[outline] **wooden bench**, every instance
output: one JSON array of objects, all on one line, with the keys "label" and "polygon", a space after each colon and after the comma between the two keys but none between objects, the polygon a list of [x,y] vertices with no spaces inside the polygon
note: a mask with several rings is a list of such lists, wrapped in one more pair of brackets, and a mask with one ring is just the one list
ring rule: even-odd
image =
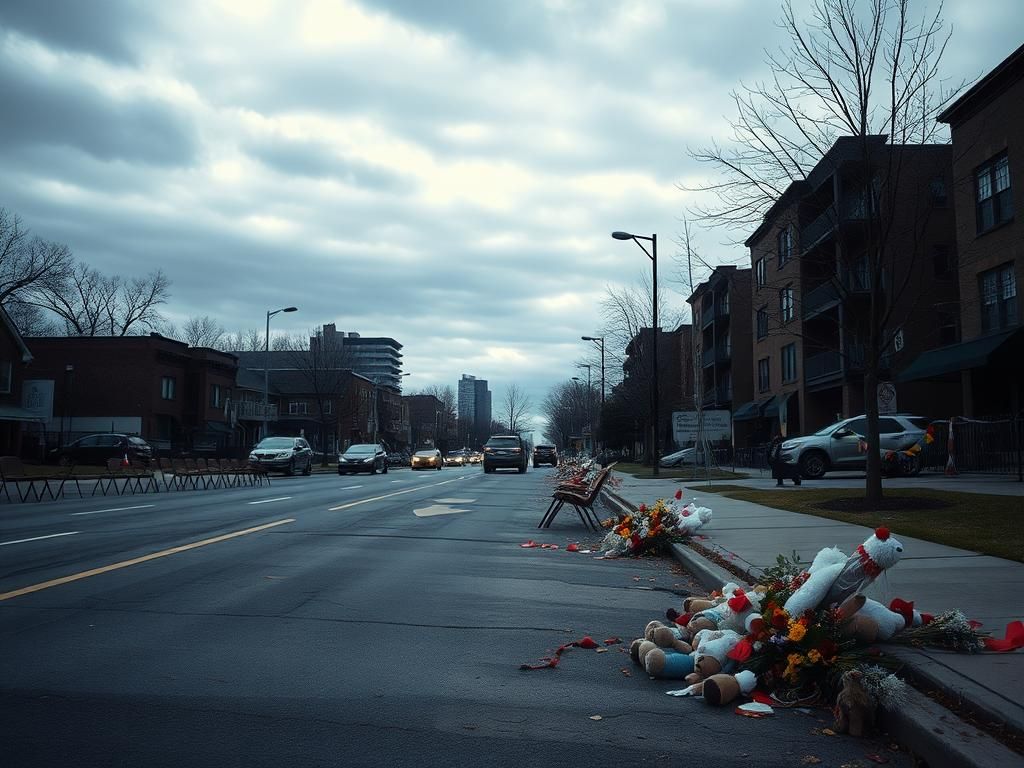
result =
[{"label": "wooden bench", "polygon": [[537,528],[549,528],[561,508],[567,503],[573,506],[584,526],[596,531],[601,531],[601,526],[598,517],[594,511],[593,506],[600,494],[602,488],[610,476],[614,464],[609,464],[598,472],[587,487],[583,488],[572,484],[562,485],[555,489],[552,496],[552,501],[539,523]]}]

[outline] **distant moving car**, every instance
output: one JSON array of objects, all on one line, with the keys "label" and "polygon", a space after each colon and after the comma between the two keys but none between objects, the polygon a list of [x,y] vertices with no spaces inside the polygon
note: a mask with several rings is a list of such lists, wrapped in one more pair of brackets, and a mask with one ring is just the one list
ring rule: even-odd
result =
[{"label": "distant moving car", "polygon": [[[782,443],[780,456],[782,461],[789,465],[795,465],[803,477],[811,479],[821,478],[828,471],[863,470],[866,466],[866,454],[862,451],[861,442],[867,432],[867,420],[865,416],[857,416],[834,423],[808,436],[787,439]],[[920,441],[932,420],[914,415],[898,414],[879,417],[879,448],[882,452],[904,450]],[[908,457],[904,474],[917,475],[920,471],[921,465],[919,456]]]},{"label": "distant moving car", "polygon": [[453,466],[458,467],[467,466],[469,463],[469,459],[468,455],[462,451],[453,451],[446,454],[444,462],[445,466]]},{"label": "distant moving car", "polygon": [[388,456],[383,446],[379,444],[354,444],[338,457],[338,474],[341,475],[362,472],[373,474],[380,472],[384,474],[388,473]]},{"label": "distant moving car", "polygon": [[248,458],[249,466],[266,471],[279,471],[289,475],[293,475],[300,471],[307,476],[312,473],[313,455],[312,449],[304,438],[298,437],[279,437],[265,437],[253,449]]},{"label": "distant moving car", "polygon": [[526,442],[520,437],[516,435],[496,435],[489,438],[484,446],[482,465],[485,473],[490,473],[500,468],[512,468],[517,469],[519,473],[526,473],[529,457]]},{"label": "distant moving car", "polygon": [[558,455],[556,446],[548,444],[538,444],[533,451],[532,463],[534,468],[546,464],[554,467],[558,467]]},{"label": "distant moving car", "polygon": [[469,460],[470,465],[478,465],[482,463],[483,456],[482,452],[478,451],[474,451],[470,453]]},{"label": "distant moving car", "polygon": [[76,464],[95,465],[106,465],[108,459],[112,458],[136,460],[148,465],[155,456],[152,447],[138,436],[116,433],[104,433],[85,436],[60,448],[52,449],[48,454],[49,460],[62,466],[68,466]]},{"label": "distant moving car", "polygon": [[410,465],[412,470],[421,469],[432,469],[441,470],[444,463],[440,450],[435,449],[428,449],[415,452],[412,456]]}]

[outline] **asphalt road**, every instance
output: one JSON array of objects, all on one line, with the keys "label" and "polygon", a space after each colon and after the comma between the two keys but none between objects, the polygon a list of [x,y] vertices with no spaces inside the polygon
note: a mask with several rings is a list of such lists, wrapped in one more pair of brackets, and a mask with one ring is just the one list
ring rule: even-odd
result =
[{"label": "asphalt road", "polygon": [[[625,644],[692,586],[668,561],[600,560],[563,550],[569,540],[592,544],[575,517],[564,513],[548,533],[535,530],[550,491],[551,469],[487,475],[475,468],[353,477],[275,478],[272,487],[179,492],[0,506],[0,762],[5,768],[53,766],[551,766],[711,765],[715,766],[868,765],[875,754],[897,767],[911,762],[879,741],[822,735],[831,722],[828,712],[780,710],[770,719],[753,720],[701,702],[663,695],[681,683],[649,680],[625,655]],[[556,669],[518,669],[585,635],[624,640],[604,653],[573,648]],[[518,546],[530,539],[560,544],[559,551]]]}]

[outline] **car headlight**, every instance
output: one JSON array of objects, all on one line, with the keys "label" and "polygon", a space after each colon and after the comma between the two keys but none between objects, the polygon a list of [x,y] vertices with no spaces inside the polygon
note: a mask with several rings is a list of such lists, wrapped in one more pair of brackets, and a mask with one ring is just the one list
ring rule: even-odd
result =
[{"label": "car headlight", "polygon": [[800,443],[796,441],[789,441],[781,443],[781,450],[791,450],[800,446]]},{"label": "car headlight", "polygon": [[249,460],[252,461],[257,461],[258,459],[257,455],[254,453],[250,453],[249,456]]},{"label": "car headlight", "polygon": [[375,459],[375,457],[371,456],[363,460],[363,463],[372,463]]}]

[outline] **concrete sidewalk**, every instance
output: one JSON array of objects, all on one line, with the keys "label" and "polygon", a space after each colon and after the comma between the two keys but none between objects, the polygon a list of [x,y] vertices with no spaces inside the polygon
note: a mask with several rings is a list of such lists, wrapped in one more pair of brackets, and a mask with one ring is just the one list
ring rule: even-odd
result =
[{"label": "concrete sidewalk", "polygon": [[[697,543],[716,552],[737,567],[754,572],[775,564],[777,555],[796,552],[808,565],[820,548],[834,546],[849,554],[873,532],[870,528],[739,501],[711,493],[701,494],[700,483],[689,484],[673,479],[639,479],[620,474],[621,486],[604,496],[611,506],[650,504],[659,498],[670,499],[681,486],[685,497],[713,510],[712,521],[698,532],[706,537]],[[916,609],[935,614],[954,608],[983,623],[983,629],[1003,638],[1007,623],[1024,617],[1024,564],[903,536],[896,527],[891,532],[905,547],[903,559],[866,590],[867,595],[887,605],[893,597],[914,601]],[[987,723],[1004,724],[1006,729],[1024,735],[1024,651],[970,655],[929,649],[919,650],[901,646],[886,646],[905,661],[913,678],[949,694]],[[922,695],[910,711],[888,723],[890,730],[925,759],[932,768],[939,765],[1024,765],[1024,758],[941,709]],[[686,546],[675,546],[675,556],[711,589],[737,578]],[[991,493],[1004,483],[976,483],[953,477],[962,492]],[[760,484],[759,478],[752,481],[725,481],[731,484]]]}]

